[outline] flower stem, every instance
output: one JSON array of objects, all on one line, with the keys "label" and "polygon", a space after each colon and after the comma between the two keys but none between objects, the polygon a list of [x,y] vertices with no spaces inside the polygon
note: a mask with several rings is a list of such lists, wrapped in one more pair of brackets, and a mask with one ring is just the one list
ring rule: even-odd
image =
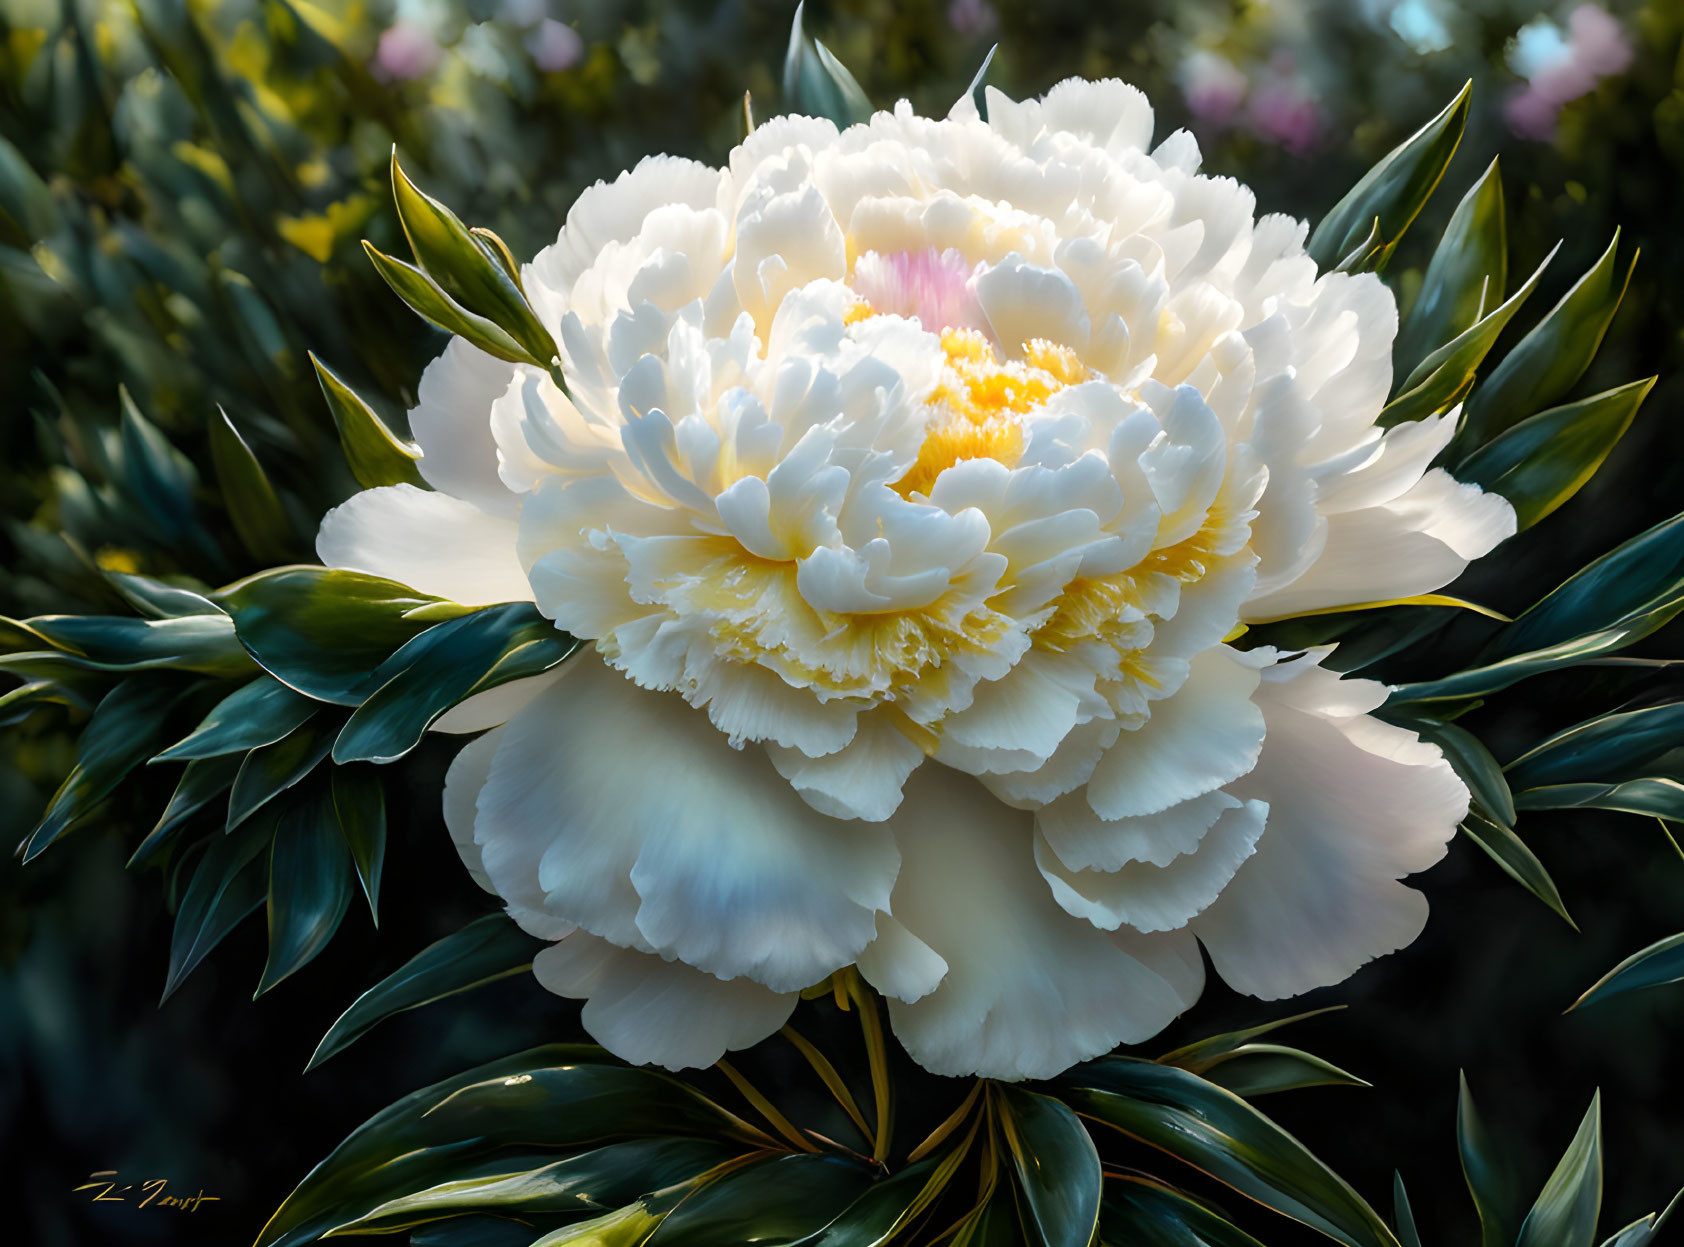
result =
[{"label": "flower stem", "polygon": [[914,1163],[932,1151],[964,1123],[977,1102],[983,1087],[983,1081],[978,1078],[967,1095],[951,1115],[940,1124],[924,1141],[914,1148],[907,1158],[909,1164]]},{"label": "flower stem", "polygon": [[868,1143],[873,1141],[873,1135],[857,1103],[835,1067],[814,1045],[787,1024],[780,1032],[799,1051],[832,1094]]},{"label": "flower stem", "polygon": [[881,1021],[874,998],[854,969],[850,967],[846,972],[845,987],[847,994],[858,1006],[868,1058],[875,1102],[875,1132],[872,1160],[880,1166],[886,1164],[891,1142],[893,1122],[893,1102],[887,1062],[887,1046]]},{"label": "flower stem", "polygon": [[716,1066],[732,1083],[743,1096],[760,1112],[776,1131],[797,1148],[810,1153],[817,1153],[820,1149],[811,1143],[774,1105],[731,1065],[723,1059],[716,1062]]}]

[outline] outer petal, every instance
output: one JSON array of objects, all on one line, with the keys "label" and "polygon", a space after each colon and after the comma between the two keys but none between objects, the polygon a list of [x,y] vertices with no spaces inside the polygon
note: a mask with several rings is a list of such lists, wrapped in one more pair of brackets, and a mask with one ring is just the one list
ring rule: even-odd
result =
[{"label": "outer petal", "polygon": [[1315,665],[1318,654],[1270,668],[1255,695],[1267,722],[1267,741],[1255,772],[1228,788],[1233,795],[1270,802],[1268,824],[1255,853],[1211,906],[1191,923],[1224,980],[1237,989],[1269,1000],[1339,982],[1372,958],[1403,948],[1418,936],[1427,918],[1426,899],[1397,881],[1438,861],[1468,806],[1468,793],[1435,747],[1361,712],[1375,704],[1385,690],[1367,681],[1345,681]]},{"label": "outer petal", "polygon": [[912,1003],[891,999],[890,1010],[896,1035],[920,1064],[937,1073],[1015,1079],[1050,1076],[1081,1060],[1104,1053],[1120,1042],[1139,1042],[1156,1033],[1192,1002],[1186,959],[1172,958],[1159,969],[1127,951],[1128,941],[1120,941],[1060,909],[1033,864],[1030,816],[999,803],[979,783],[931,763],[909,780],[905,803],[894,819],[904,860],[893,898],[893,913],[900,923],[949,966],[938,988]]},{"label": "outer petal", "polygon": [[518,501],[498,477],[498,449],[491,432],[491,406],[508,388],[518,367],[481,352],[460,337],[452,337],[444,351],[427,366],[420,381],[417,406],[409,412],[410,430],[424,453],[418,465],[421,475],[436,489],[466,500],[493,514],[513,516]]},{"label": "outer petal", "polygon": [[580,656],[567,675],[509,723],[480,802],[475,834],[488,874],[505,897],[536,889],[546,909],[618,944],[680,957],[713,975],[752,977],[778,991],[799,990],[851,962],[874,936],[876,911],[887,908],[899,858],[887,828],[832,820],[807,807],[758,750],[733,750],[702,714],[674,695],[642,690],[590,657]]},{"label": "outer petal", "polygon": [[398,485],[363,491],[326,514],[317,535],[316,552],[326,566],[355,570],[395,580],[419,591],[473,606],[533,600],[532,589],[516,556],[516,521],[492,515],[449,494]]},{"label": "outer petal", "polygon": [[682,963],[619,947],[580,930],[536,954],[533,970],[541,985],[559,995],[587,1000],[580,1017],[587,1031],[614,1054],[630,1062],[680,1069],[710,1066],[730,1051],[750,1047],[771,1035],[787,1021],[800,997],[797,993],[775,993],[748,979],[721,980]]}]

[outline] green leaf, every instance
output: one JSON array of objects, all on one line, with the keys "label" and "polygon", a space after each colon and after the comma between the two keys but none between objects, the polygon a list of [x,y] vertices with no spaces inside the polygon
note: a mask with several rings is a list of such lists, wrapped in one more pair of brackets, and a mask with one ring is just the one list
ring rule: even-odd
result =
[{"label": "green leaf", "polygon": [[1646,815],[1673,820],[1684,820],[1684,783],[1668,777],[1644,777],[1613,784],[1586,783],[1553,785],[1521,791],[1515,798],[1520,809],[1554,809],[1587,808]]},{"label": "green leaf", "polygon": [[1502,826],[1475,812],[1470,812],[1460,829],[1488,855],[1509,875],[1577,930],[1576,926],[1565,908],[1556,885],[1543,864],[1511,828]]},{"label": "green leaf", "polygon": [[1436,187],[1455,152],[1466,125],[1472,85],[1471,81],[1440,114],[1383,158],[1322,219],[1310,237],[1307,249],[1319,268],[1326,269],[1351,252],[1369,232],[1371,225],[1378,217],[1381,235],[1394,247]]},{"label": "green leaf", "polygon": [[422,595],[398,583],[357,572],[300,565],[264,572],[236,583],[220,593],[220,600],[233,618],[241,642],[262,667],[284,683],[316,699],[351,706],[359,705],[380,686],[373,674],[400,647],[436,623],[466,613],[470,609]]},{"label": "green leaf", "polygon": [[1684,514],[1653,527],[1584,567],[1499,632],[1483,658],[1483,664],[1438,680],[1404,685],[1394,690],[1387,705],[1436,700],[1455,700],[1495,692],[1528,677],[1582,662],[1619,649],[1655,631],[1684,609]]},{"label": "green leaf", "polygon": [[1093,1141],[1074,1112],[1063,1102],[1002,1083],[999,1087],[999,1105],[1004,1132],[1027,1208],[1026,1228],[1032,1227],[1037,1241],[1045,1247],[1089,1247],[1098,1225],[1103,1180],[1099,1156]]},{"label": "green leaf", "polygon": [[1502,768],[1488,750],[1474,735],[1458,725],[1431,718],[1404,720],[1404,726],[1417,731],[1422,738],[1438,745],[1453,769],[1469,790],[1476,810],[1493,823],[1512,830],[1516,820],[1516,810],[1509,783]]},{"label": "green leaf", "polygon": [[246,754],[231,790],[226,826],[231,831],[279,794],[302,780],[328,755],[337,723],[318,718],[306,724],[280,741],[254,749]]},{"label": "green leaf", "polygon": [[1360,273],[1374,271],[1383,266],[1391,251],[1382,238],[1380,220],[1376,216],[1367,235],[1360,241],[1334,266],[1333,271],[1344,273]]},{"label": "green leaf", "polygon": [[1125,1174],[1108,1177],[1100,1219],[1100,1241],[1113,1247],[1263,1247],[1258,1241],[1214,1211],[1184,1193],[1143,1175]]},{"label": "green leaf", "polygon": [[1605,253],[1479,385],[1467,404],[1464,438],[1475,445],[1559,400],[1579,380],[1594,357],[1623,297],[1637,258],[1635,253],[1623,279],[1617,280],[1616,253],[1620,234],[1617,229]]},{"label": "green leaf", "polygon": [[1684,981],[1684,933],[1660,940],[1624,959],[1582,994],[1569,1010],[1595,1003],[1632,991]]},{"label": "green leaf", "polygon": [[260,996],[314,959],[333,937],[348,908],[353,892],[351,861],[343,838],[339,835],[328,793],[318,791],[295,803],[282,817],[271,848],[268,897],[269,954],[255,996]]},{"label": "green leaf", "polygon": [[1371,1084],[1312,1054],[1289,1047],[1271,1044],[1246,1044],[1220,1058],[1205,1069],[1201,1075],[1207,1080],[1245,1098],[1315,1086],[1346,1086],[1367,1087]]},{"label": "green leaf", "polygon": [[331,1230],[333,1235],[389,1233],[469,1211],[485,1210],[509,1217],[617,1208],[652,1192],[688,1181],[733,1158],[742,1149],[705,1139],[657,1138],[612,1144],[538,1166],[517,1158],[499,1158],[479,1166],[485,1172],[448,1181],[387,1202]]},{"label": "green leaf", "polygon": [[748,1165],[722,1176],[683,1200],[661,1223],[649,1239],[649,1247],[739,1247],[747,1242],[771,1247],[796,1242],[833,1222],[872,1185],[873,1172],[869,1165],[832,1154],[788,1154]]},{"label": "green leaf", "polygon": [[1401,423],[1416,421],[1448,410],[1463,398],[1475,381],[1478,369],[1513,316],[1532,293],[1555,253],[1553,249],[1518,291],[1455,338],[1428,355],[1405,379],[1398,395],[1387,404],[1377,420],[1381,427],[1389,428]]},{"label": "green leaf", "polygon": [[154,525],[154,536],[166,542],[199,532],[193,497],[199,477],[191,461],[171,444],[167,437],[142,414],[125,387],[120,387],[122,470],[122,485],[125,493]]},{"label": "green leaf", "polygon": [[1155,1059],[1158,1063],[1176,1066],[1198,1075],[1252,1040],[1291,1024],[1342,1009],[1343,1005],[1333,1005],[1289,1016],[1244,1029],[1210,1036],[1166,1053]]},{"label": "green leaf", "polygon": [[967,1153],[964,1147],[955,1147],[939,1158],[929,1157],[875,1182],[826,1226],[797,1241],[792,1247],[880,1247],[891,1242],[940,1195]]},{"label": "green leaf", "polygon": [[261,1232],[256,1247],[294,1247],[393,1199],[451,1180],[466,1168],[506,1149],[572,1149],[650,1135],[745,1138],[764,1143],[763,1137],[684,1084],[655,1070],[626,1068],[592,1045],[549,1045],[490,1063],[409,1095],[367,1120],[306,1177]]},{"label": "green leaf", "polygon": [[530,603],[512,603],[485,608],[435,626],[405,644],[374,672],[370,680],[377,688],[350,718],[334,746],[334,760],[342,764],[357,761],[392,762],[416,748],[433,722],[465,698],[510,681],[537,675],[554,667],[576,650],[579,642],[561,632]]},{"label": "green leaf", "polygon": [[172,935],[169,968],[163,995],[165,1001],[232,928],[264,903],[268,862],[267,852],[274,830],[274,821],[268,818],[252,821],[231,834],[211,837],[178,906]]},{"label": "green leaf", "polygon": [[698,1183],[691,1182],[648,1195],[634,1203],[588,1221],[574,1223],[545,1235],[531,1243],[529,1247],[641,1247],[676,1206],[691,1195]]},{"label": "green leaf", "polygon": [[1657,380],[1653,376],[1580,401],[1533,415],[1509,428],[1463,461],[1454,471],[1457,479],[1502,495],[1514,506],[1521,531],[1545,518],[1573,496],[1594,475],[1633,421],[1639,406]]},{"label": "green leaf", "polygon": [[1501,302],[1507,282],[1506,214],[1498,161],[1494,158],[1487,170],[1461,200],[1437,246],[1423,278],[1422,285],[1400,329],[1394,352],[1395,367],[1410,372],[1423,358],[1476,323],[1487,305]]},{"label": "green leaf", "polygon": [[488,319],[465,309],[450,298],[431,277],[418,268],[386,255],[365,240],[363,246],[379,273],[395,293],[419,315],[445,332],[459,336],[486,353],[510,363],[525,363],[547,369],[547,363],[534,357],[502,328]]},{"label": "green leaf", "polygon": [[26,864],[70,830],[112,792],[132,770],[148,758],[165,732],[165,717],[182,694],[178,684],[160,677],[138,676],[124,680],[102,699],[82,733],[75,763],[49,801],[41,819],[19,850]]},{"label": "green leaf", "polygon": [[964,94],[959,99],[970,98],[978,112],[978,116],[983,120],[987,121],[986,94],[985,89],[987,75],[993,60],[998,51],[998,43],[992,45],[979,66]]},{"label": "green leaf", "polygon": [[1462,1171],[1480,1219],[1482,1247],[1514,1247],[1521,1219],[1521,1195],[1505,1153],[1491,1142],[1476,1108],[1466,1077],[1461,1075],[1459,1085],[1457,1132]]},{"label": "green leaf", "polygon": [[394,1015],[529,970],[539,942],[523,931],[503,913],[484,916],[422,950],[404,965],[359,996],[329,1029],[306,1067],[306,1073],[351,1044],[377,1024]]},{"label": "green leaf", "polygon": [[189,761],[160,819],[131,856],[127,864],[131,868],[148,864],[172,841],[190,817],[230,788],[244,760],[239,754]]},{"label": "green leaf", "polygon": [[1660,1214],[1652,1213],[1633,1222],[1605,1241],[1602,1247],[1646,1247],[1684,1198],[1684,1191],[1680,1191]]},{"label": "green leaf", "polygon": [[1600,1096],[1597,1092],[1568,1149],[1546,1183],[1520,1229],[1516,1247],[1593,1247],[1602,1194]]},{"label": "green leaf", "polygon": [[331,772],[332,804],[339,830],[349,851],[374,924],[378,926],[378,898],[387,841],[387,828],[383,786],[378,778],[363,768],[334,767]]},{"label": "green leaf", "polygon": [[237,536],[251,557],[266,562],[284,562],[290,559],[296,546],[295,535],[281,502],[261,465],[220,406],[217,417],[210,422],[208,436],[210,451],[219,486]]},{"label": "green leaf", "polygon": [[277,742],[310,720],[321,704],[303,696],[267,674],[261,674],[219,702],[187,737],[155,756],[154,762],[184,761],[240,752]]},{"label": "green leaf", "polygon": [[175,618],[188,615],[219,615],[225,613],[207,598],[195,590],[136,574],[105,571],[105,577],[137,612],[151,619]]},{"label": "green leaf", "polygon": [[873,111],[870,101],[851,73],[820,43],[807,38],[804,29],[804,1],[796,6],[783,72],[783,93],[790,111],[828,119],[840,128],[869,119]]},{"label": "green leaf", "polygon": [[20,624],[88,669],[119,671],[169,669],[221,676],[249,674],[252,662],[240,645],[231,620],[222,613],[153,620],[118,616],[52,615],[32,618]]},{"label": "green leaf", "polygon": [[1394,1170],[1394,1217],[1397,1227],[1399,1240],[1403,1247],[1423,1247],[1401,1173]]},{"label": "green leaf", "polygon": [[403,484],[426,487],[417,465],[421,453],[418,447],[397,437],[364,401],[312,352],[310,357],[337,429],[343,453],[355,479],[366,488]]},{"label": "green leaf", "polygon": [[1383,1219],[1345,1182],[1288,1133],[1237,1096],[1180,1068],[1111,1056],[1079,1066],[1056,1079],[1052,1085],[1073,1108],[1192,1165],[1243,1194],[1350,1247],[1399,1247]]},{"label": "green leaf", "polygon": [[490,245],[475,237],[447,206],[420,191],[402,170],[394,147],[390,172],[398,216],[420,266],[458,305],[498,326],[538,364],[547,369],[557,356],[555,341],[531,308],[515,277],[504,266],[503,257]]},{"label": "green leaf", "polygon": [[1506,769],[1510,783],[1519,789],[1572,782],[1604,782],[1641,769],[1671,750],[1684,745],[1684,701],[1599,716],[1564,729],[1515,759]]}]

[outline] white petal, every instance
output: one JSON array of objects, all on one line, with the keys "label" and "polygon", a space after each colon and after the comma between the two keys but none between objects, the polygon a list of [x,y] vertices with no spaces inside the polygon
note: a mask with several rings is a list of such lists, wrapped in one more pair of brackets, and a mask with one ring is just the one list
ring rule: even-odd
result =
[{"label": "white petal", "polygon": [[514,515],[517,500],[499,478],[497,449],[490,427],[491,406],[507,389],[518,368],[479,350],[460,337],[452,337],[443,352],[426,367],[419,384],[418,405],[409,412],[410,430],[424,454],[417,465],[423,477],[436,489],[468,501],[497,515]]},{"label": "white petal", "polygon": [[1115,871],[1071,870],[1037,836],[1036,859],[1057,900],[1067,911],[1109,931],[1125,924],[1146,933],[1178,929],[1212,903],[1252,853],[1265,824],[1268,807],[1258,800],[1225,810],[1193,850],[1161,866],[1141,861],[1127,863]]},{"label": "white petal", "polygon": [[1123,732],[1096,766],[1087,788],[1089,804],[1104,818],[1114,819],[1155,813],[1228,784],[1253,768],[1264,739],[1264,719],[1251,697],[1258,684],[1257,659],[1219,645],[1193,659],[1188,679],[1173,697],[1153,703],[1151,719],[1138,730]]},{"label": "white petal", "polygon": [[853,741],[838,751],[815,758],[799,750],[768,744],[767,753],[780,773],[815,810],[838,818],[880,822],[890,817],[901,803],[903,784],[924,758],[923,750],[898,729],[885,712],[861,714]]},{"label": "white petal", "polygon": [[1374,687],[1368,681],[1345,681],[1314,665],[1314,656],[1273,669],[1256,694],[1267,721],[1268,736],[1257,769],[1228,791],[1271,804],[1267,827],[1254,854],[1214,903],[1192,923],[1222,977],[1238,990],[1269,1000],[1341,981],[1370,959],[1403,948],[1417,937],[1428,915],[1425,897],[1396,881],[1437,862],[1467,809],[1468,793],[1435,747],[1421,743],[1412,734],[1355,712],[1347,685]]},{"label": "white petal", "polygon": [[326,566],[355,570],[397,581],[421,592],[472,606],[533,600],[532,590],[516,556],[516,521],[495,516],[448,494],[422,490],[407,484],[365,490],[324,515],[316,541],[317,554]]},{"label": "white petal", "polygon": [[644,691],[589,657],[580,655],[569,674],[510,722],[481,800],[476,833],[486,870],[506,898],[536,888],[551,912],[621,945],[674,955],[714,975],[751,977],[780,992],[806,987],[852,961],[875,934],[875,912],[886,908],[899,859],[886,827],[829,819],[804,804],[757,749],[733,750],[706,718],[675,695]]},{"label": "white petal", "polygon": [[892,822],[901,841],[903,862],[892,911],[901,924],[947,963],[948,971],[934,991],[912,1003],[889,1001],[895,1035],[920,1064],[938,1074],[1014,1079],[1048,1077],[1124,1042],[1140,1042],[1153,1035],[1192,1002],[1182,991],[1189,977],[1181,961],[1165,976],[1125,950],[1127,945],[1060,909],[1033,864],[1030,816],[1000,804],[976,782],[933,764],[923,767],[908,784],[906,803]]},{"label": "white petal", "polygon": [[561,675],[560,669],[540,675],[512,681],[471,696],[450,709],[432,724],[430,730],[450,734],[468,734],[480,732],[504,724],[523,709]]},{"label": "white petal", "polygon": [[877,936],[860,955],[856,964],[861,975],[882,994],[909,1003],[923,998],[936,989],[947,972],[947,963],[926,944],[911,933],[890,914],[880,912],[877,916]]},{"label": "white petal", "polygon": [[474,838],[476,802],[489,774],[493,757],[501,740],[502,730],[494,729],[460,749],[446,771],[443,794],[443,817],[457,851],[469,873],[480,887],[496,895],[496,890],[484,869],[481,852]]},{"label": "white petal", "polygon": [[1055,800],[1035,812],[1037,830],[1064,866],[1073,871],[1114,871],[1132,862],[1145,862],[1164,867],[1179,856],[1192,852],[1220,816],[1241,803],[1220,789],[1175,805],[1155,814],[1107,821],[1094,813],[1083,792],[1078,791]]},{"label": "white petal", "polygon": [[800,997],[795,993],[775,993],[747,979],[720,980],[675,960],[619,947],[580,930],[537,954],[532,968],[541,985],[559,995],[587,1000],[580,1017],[585,1029],[610,1052],[633,1064],[655,1064],[673,1070],[711,1066],[729,1051],[745,1049],[772,1035],[787,1021]]}]

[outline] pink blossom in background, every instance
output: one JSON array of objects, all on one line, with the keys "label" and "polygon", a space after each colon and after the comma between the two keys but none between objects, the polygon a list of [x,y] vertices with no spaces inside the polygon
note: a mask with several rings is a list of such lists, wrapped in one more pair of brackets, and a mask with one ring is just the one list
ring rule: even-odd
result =
[{"label": "pink blossom in background", "polygon": [[417,22],[401,20],[381,33],[374,57],[375,68],[385,77],[395,80],[407,80],[419,77],[431,71],[440,60],[441,50],[430,29]]},{"label": "pink blossom in background", "polygon": [[538,68],[547,72],[559,72],[575,67],[583,58],[584,44],[580,35],[571,27],[553,19],[545,18],[527,37],[526,42],[528,50]]},{"label": "pink blossom in background", "polygon": [[1282,79],[1259,87],[1250,97],[1248,113],[1252,126],[1261,136],[1298,155],[1304,154],[1314,147],[1323,134],[1324,122],[1321,109],[1310,88],[1301,82]]},{"label": "pink blossom in background", "polygon": [[948,22],[955,32],[964,35],[977,35],[993,30],[998,24],[998,13],[988,0],[952,0],[947,11]]},{"label": "pink blossom in background", "polygon": [[1510,97],[1504,110],[1512,131],[1521,137],[1543,140],[1552,139],[1561,107],[1593,90],[1599,80],[1622,73],[1630,65],[1634,52],[1618,20],[1596,5],[1583,5],[1570,14],[1567,39],[1560,54],[1534,70],[1527,86]]},{"label": "pink blossom in background", "polygon": [[1190,55],[1179,66],[1178,77],[1183,94],[1190,111],[1196,119],[1209,125],[1220,126],[1231,121],[1244,98],[1248,85],[1247,77],[1226,58],[1215,53],[1200,50]]}]

